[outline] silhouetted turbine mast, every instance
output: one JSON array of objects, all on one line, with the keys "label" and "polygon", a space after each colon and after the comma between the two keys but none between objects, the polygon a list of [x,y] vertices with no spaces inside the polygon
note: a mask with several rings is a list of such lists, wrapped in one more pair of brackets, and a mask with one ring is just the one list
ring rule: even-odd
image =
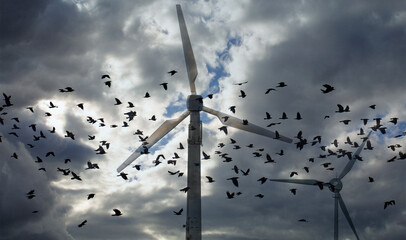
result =
[{"label": "silhouetted turbine mast", "polygon": [[217,116],[224,125],[236,128],[286,142],[291,143],[293,139],[280,135],[278,136],[273,132],[258,126],[251,123],[247,124],[243,124],[243,120],[234,117],[207,107],[203,106],[202,96],[196,95],[195,82],[198,73],[190,40],[188,34],[181,7],[180,5],[176,5],[177,12],[181,35],[186,65],[191,93],[188,97],[187,102],[187,110],[175,119],[167,120],[139,147],[118,167],[117,171],[120,172],[151,147],[174,128],[190,114],[190,121],[188,133],[188,165],[187,182],[189,189],[187,192],[187,199],[186,240],[201,240],[201,169],[200,165],[201,155],[201,151],[200,147],[202,143],[202,125],[200,119],[200,111],[204,111],[210,114]]},{"label": "silhouetted turbine mast", "polygon": [[343,187],[343,183],[341,181],[344,177],[352,168],[354,164],[362,150],[370,135],[372,131],[371,130],[362,143],[351,157],[351,158],[338,177],[339,178],[332,178],[329,182],[325,182],[313,179],[268,179],[271,181],[284,182],[298,184],[311,185],[318,186],[321,190],[326,185],[333,194],[334,192],[334,240],[338,240],[338,205],[339,205],[351,228],[357,239],[359,240],[359,238],[353,223],[351,219],[345,204],[340,194]]}]

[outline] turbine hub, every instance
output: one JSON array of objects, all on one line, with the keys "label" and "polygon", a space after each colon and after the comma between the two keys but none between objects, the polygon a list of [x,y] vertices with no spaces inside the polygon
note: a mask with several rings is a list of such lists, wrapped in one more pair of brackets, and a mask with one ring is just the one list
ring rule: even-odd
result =
[{"label": "turbine hub", "polygon": [[201,111],[203,107],[203,98],[199,95],[189,95],[187,99],[187,109],[192,112],[195,111]]},{"label": "turbine hub", "polygon": [[334,192],[338,192],[342,190],[343,185],[340,179],[338,178],[334,178],[329,181],[329,187],[330,191]]}]

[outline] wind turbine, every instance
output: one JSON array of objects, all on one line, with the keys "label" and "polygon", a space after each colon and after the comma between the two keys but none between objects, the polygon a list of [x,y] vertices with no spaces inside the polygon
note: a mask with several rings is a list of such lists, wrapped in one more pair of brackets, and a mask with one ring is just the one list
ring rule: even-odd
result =
[{"label": "wind turbine", "polygon": [[191,93],[187,99],[187,110],[181,114],[178,118],[167,120],[139,147],[118,167],[117,171],[120,172],[130,164],[142,154],[148,153],[148,149],[152,147],[157,142],[167,134],[189,115],[190,121],[188,132],[188,156],[187,185],[189,189],[187,192],[187,201],[186,240],[201,240],[201,174],[200,169],[201,151],[200,147],[202,143],[202,127],[200,119],[200,112],[202,111],[217,116],[220,121],[225,125],[289,143],[291,143],[292,139],[250,123],[246,123],[242,120],[226,114],[207,107],[203,105],[202,97],[196,94],[195,81],[198,73],[190,40],[188,34],[181,7],[180,5],[176,5],[177,12],[185,59]]},{"label": "wind turbine", "polygon": [[341,181],[344,177],[352,168],[355,162],[359,156],[372,131],[370,131],[366,138],[365,138],[363,142],[351,157],[350,161],[347,164],[341,172],[339,176],[330,180],[329,182],[325,182],[313,179],[268,179],[271,181],[292,183],[297,184],[312,185],[317,186],[321,189],[323,189],[323,186],[327,186],[330,191],[334,193],[334,240],[338,240],[338,204],[340,204],[340,207],[349,224],[357,239],[359,240],[359,238],[355,228],[349,214],[345,204],[340,194],[343,187],[343,183]]}]

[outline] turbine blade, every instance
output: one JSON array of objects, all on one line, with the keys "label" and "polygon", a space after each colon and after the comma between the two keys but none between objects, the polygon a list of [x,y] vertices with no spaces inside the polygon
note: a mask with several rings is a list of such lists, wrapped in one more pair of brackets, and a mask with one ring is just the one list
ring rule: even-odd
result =
[{"label": "turbine blade", "polygon": [[192,94],[196,94],[195,83],[194,83],[198,73],[194,56],[192,48],[187,29],[182,10],[180,5],[178,3],[176,6],[179,24],[181,35],[183,48],[188,75],[191,92]]},{"label": "turbine blade", "polygon": [[270,181],[281,182],[293,183],[295,184],[312,185],[319,186],[321,184],[325,185],[324,184],[322,181],[320,181],[313,179],[269,179]]},{"label": "turbine blade", "polygon": [[244,125],[242,120],[226,114],[207,107],[203,106],[202,110],[210,114],[217,116],[221,122],[225,125],[240,129],[246,131],[250,132],[264,136],[282,141],[289,143],[291,143],[293,140],[280,134],[278,139],[277,137],[275,132],[266,129],[251,123]]},{"label": "turbine blade", "polygon": [[340,205],[341,209],[347,220],[357,239],[359,240],[359,238],[357,234],[356,230],[351,219],[345,204],[340,194],[338,192],[338,198]]},{"label": "turbine blade", "polygon": [[365,140],[352,155],[350,160],[342,171],[338,178],[341,180],[352,168],[357,159],[356,160],[356,156],[360,154],[372,131],[370,131],[367,136]]},{"label": "turbine blade", "polygon": [[130,164],[142,154],[146,147],[147,149],[151,147],[168,133],[190,114],[189,110],[186,110],[185,112],[181,114],[178,118],[174,119],[166,120],[152,135],[147,138],[147,143],[145,143],[136,149],[137,150],[133,153],[118,167],[117,172],[120,172]]}]

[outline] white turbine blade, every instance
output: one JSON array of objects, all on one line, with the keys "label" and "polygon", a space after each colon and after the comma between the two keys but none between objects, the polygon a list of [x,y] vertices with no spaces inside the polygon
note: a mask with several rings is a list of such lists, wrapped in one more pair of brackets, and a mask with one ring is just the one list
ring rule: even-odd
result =
[{"label": "white turbine blade", "polygon": [[363,149],[364,146],[372,131],[370,131],[365,140],[359,147],[352,155],[351,159],[350,160],[342,171],[338,178],[341,180],[352,168],[357,159],[356,160],[356,156],[360,154]]},{"label": "white turbine blade", "polygon": [[282,141],[289,143],[291,143],[293,140],[287,137],[280,135],[277,139],[275,132],[266,129],[251,123],[249,123],[246,125],[243,124],[243,120],[234,117],[226,114],[207,107],[203,106],[202,110],[210,114],[217,116],[221,122],[225,125],[240,129],[246,131],[258,134],[264,136]]},{"label": "white turbine blade", "polygon": [[313,179],[269,179],[270,181],[283,182],[298,184],[308,185],[312,185],[319,186],[321,184],[325,184],[321,181],[320,181]]},{"label": "white turbine blade", "polygon": [[186,65],[190,86],[191,92],[192,94],[196,94],[195,83],[194,83],[198,73],[194,56],[192,48],[187,29],[182,10],[180,5],[178,3],[176,6],[179,24],[181,35]]},{"label": "white turbine blade", "polygon": [[132,154],[118,167],[117,172],[120,172],[130,164],[141,155],[145,148],[147,148],[147,149],[151,147],[168,133],[190,114],[189,110],[186,110],[185,112],[181,114],[178,118],[174,119],[167,120],[150,136],[146,139],[147,143],[142,145]]},{"label": "white turbine blade", "polygon": [[359,237],[358,236],[355,228],[349,214],[344,202],[340,194],[338,192],[338,198],[340,205],[341,209],[349,224],[355,235],[358,240],[359,240]]}]

